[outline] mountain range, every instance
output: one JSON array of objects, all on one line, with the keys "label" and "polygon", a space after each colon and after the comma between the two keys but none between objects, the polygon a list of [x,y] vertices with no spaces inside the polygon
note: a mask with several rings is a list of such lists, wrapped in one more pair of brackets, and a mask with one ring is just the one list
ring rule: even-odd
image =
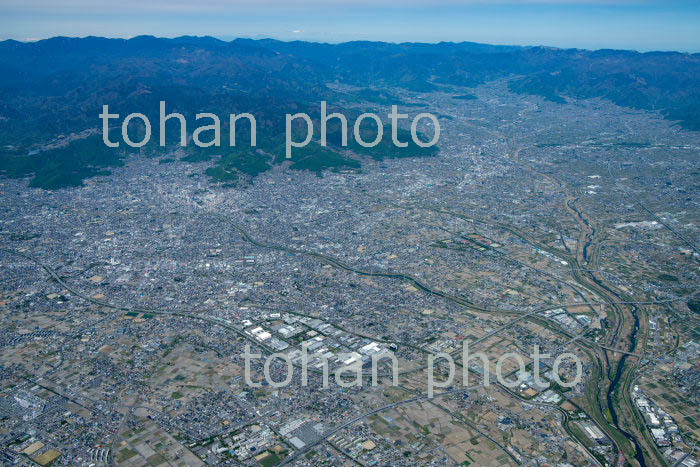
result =
[{"label": "mountain range", "polygon": [[[201,150],[185,156],[191,160],[214,160],[208,174],[220,182],[235,183],[255,175],[282,161],[279,157],[284,112],[303,111],[316,116],[319,101],[340,102],[349,100],[346,92],[342,97],[327,83],[349,84],[361,90],[356,93],[357,101],[374,101],[383,105],[391,99],[390,88],[402,88],[417,92],[472,87],[493,80],[506,78],[513,93],[538,95],[561,104],[570,99],[605,98],[619,105],[658,112],[690,130],[700,130],[700,54],[567,49],[544,47],[497,46],[473,43],[412,43],[352,42],[337,44],[238,39],[229,42],[210,37],[185,36],[172,39],[141,36],[130,39],[82,38],[57,37],[36,42],[0,41],[0,172],[10,177],[31,177],[31,186],[50,188],[79,185],[86,179],[123,163],[124,151],[108,150],[95,135],[56,147],[50,144],[58,138],[100,126],[97,116],[106,102],[112,112],[124,114],[158,108],[159,100],[166,100],[171,109],[190,116],[203,111],[224,114],[247,111],[255,114],[260,128],[259,148],[236,148],[236,152]],[[362,162],[333,147],[323,148],[312,143],[292,163],[292,168],[321,172],[327,169],[358,169]],[[380,158],[396,156],[387,147],[371,151],[354,148],[362,156]],[[434,155],[436,151],[411,148],[407,156]]]}]

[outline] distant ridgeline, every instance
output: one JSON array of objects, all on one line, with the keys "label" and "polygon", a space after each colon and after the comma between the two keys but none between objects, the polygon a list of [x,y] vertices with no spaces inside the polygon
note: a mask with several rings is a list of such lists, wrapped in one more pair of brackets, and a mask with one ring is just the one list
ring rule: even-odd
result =
[{"label": "distant ridgeline", "polygon": [[[50,189],[81,185],[87,177],[108,173],[110,167],[122,165],[127,153],[124,147],[107,149],[98,133],[59,147],[45,148],[47,142],[99,126],[98,115],[103,104],[110,104],[110,110],[122,114],[157,108],[159,100],[166,100],[173,110],[193,118],[197,112],[232,113],[248,112],[255,115],[258,125],[257,147],[199,148],[193,146],[160,161],[165,164],[179,159],[188,162],[208,161],[207,175],[222,183],[240,183],[284,161],[284,115],[288,112],[305,112],[315,118],[319,100],[335,103],[351,119],[347,106],[367,102],[380,106],[417,104],[403,103],[384,88],[402,88],[414,91],[449,90],[452,85],[473,86],[498,78],[511,77],[510,89],[517,93],[536,94],[556,102],[564,102],[564,97],[583,98],[602,97],[624,106],[658,111],[689,129],[700,130],[700,55],[662,52],[592,51],[538,47],[494,46],[470,43],[396,44],[373,42],[353,42],[335,45],[303,42],[237,40],[226,42],[211,38],[182,37],[170,40],[143,36],[127,40],[89,37],[84,39],[56,38],[32,43],[0,42],[0,173],[12,177],[32,177],[30,185]],[[398,136],[410,146],[399,149],[385,142],[370,149],[352,143],[346,148],[339,148],[337,128],[329,128],[328,147],[313,143],[295,150],[289,168],[316,172],[359,169],[364,158],[420,157],[437,154],[437,147],[422,148],[412,143],[406,131]],[[157,144],[150,144],[139,151],[148,157],[163,157],[165,153]],[[355,91],[337,91],[325,85],[331,81],[355,86]],[[454,99],[470,100],[475,97],[459,91]],[[369,141],[375,128],[362,128]]]}]

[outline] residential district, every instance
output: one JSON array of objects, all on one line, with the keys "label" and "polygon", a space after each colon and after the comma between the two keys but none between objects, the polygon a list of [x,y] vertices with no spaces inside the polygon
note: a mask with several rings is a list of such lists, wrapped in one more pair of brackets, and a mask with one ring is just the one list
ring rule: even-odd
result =
[{"label": "residential district", "polygon": [[[327,171],[320,175],[279,165],[242,186],[221,186],[202,174],[207,162],[159,163],[158,158],[133,155],[111,174],[87,179],[84,186],[51,191],[27,188],[27,180],[1,178],[0,259],[0,465],[266,465],[496,465],[667,465],[691,467],[700,463],[700,295],[698,160],[700,138],[651,113],[626,109],[598,99],[560,104],[510,92],[504,80],[473,88],[425,93],[391,90],[412,109],[439,114],[442,130],[438,156],[363,161],[362,170]],[[483,361],[461,361],[463,344],[488,356],[487,366],[494,371],[499,360],[506,379],[486,386]],[[289,369],[284,359],[252,359],[249,385],[243,356],[246,346],[259,355],[284,354],[294,363],[289,384],[278,387],[265,380],[284,381]],[[399,376],[395,385],[389,360],[383,362],[374,385],[367,366],[374,354],[395,354]],[[360,385],[338,385],[332,377],[351,363],[363,366]],[[555,356],[567,352],[580,359],[583,378],[571,386],[577,368],[571,358],[554,365]],[[304,342],[312,361],[305,385],[298,367]],[[451,355],[458,369],[451,376],[446,358],[430,368],[428,356]],[[534,346],[551,356],[538,362],[539,382],[530,353]],[[439,382],[454,378],[427,397],[429,376]],[[328,363],[332,384],[322,385],[324,362]],[[519,367],[506,353],[522,357],[526,367]]]}]

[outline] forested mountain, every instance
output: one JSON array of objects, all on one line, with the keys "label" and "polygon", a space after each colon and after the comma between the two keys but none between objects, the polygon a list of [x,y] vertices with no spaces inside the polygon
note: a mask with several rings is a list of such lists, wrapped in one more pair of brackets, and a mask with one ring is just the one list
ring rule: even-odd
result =
[{"label": "forested mountain", "polygon": [[[319,100],[337,101],[337,94],[325,84],[336,82],[367,88],[357,99],[382,99],[376,88],[399,87],[415,91],[448,90],[453,86],[473,86],[498,78],[509,78],[512,91],[539,95],[561,103],[567,98],[605,97],[620,105],[658,111],[687,128],[700,131],[700,55],[668,52],[593,51],[539,47],[496,46],[470,43],[409,43],[353,42],[338,44],[239,39],[228,42],[209,37],[182,37],[170,39],[141,36],[130,39],[80,38],[59,37],[30,43],[0,41],[0,147],[0,170],[11,177],[33,176],[32,185],[49,188],[81,184],[83,179],[122,162],[124,152],[105,148],[88,139],[79,144],[45,150],[45,144],[61,136],[100,126],[97,116],[106,102],[113,113],[143,112],[155,117],[160,99],[168,102],[169,109],[190,116],[203,111],[221,114],[252,112],[258,118],[260,151],[243,148],[227,152],[208,150],[187,156],[202,159],[218,157],[209,175],[223,181],[234,181],[242,175],[254,175],[278,161],[285,113],[300,111],[317,114]],[[311,145],[292,164],[321,172],[325,168],[357,168],[358,162],[338,152]],[[390,158],[392,152],[379,149],[365,155]],[[435,153],[414,148],[405,154],[411,156]]]}]

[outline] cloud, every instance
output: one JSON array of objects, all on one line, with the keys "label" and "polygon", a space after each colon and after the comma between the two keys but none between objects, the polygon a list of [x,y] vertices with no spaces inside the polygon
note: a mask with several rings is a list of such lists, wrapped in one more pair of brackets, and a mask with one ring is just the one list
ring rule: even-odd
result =
[{"label": "cloud", "polygon": [[[60,2],[53,0],[3,0],[0,6],[0,12],[7,11],[18,13],[25,12],[52,14],[130,14],[142,12],[155,13],[213,13],[266,11],[270,9],[301,10],[308,8],[332,8],[336,6],[359,8],[402,8],[451,6],[449,7],[488,5],[516,5],[520,6],[535,5],[651,5],[656,3],[652,0],[258,0],[254,2],[247,0],[200,0],[196,2],[189,0],[156,0],[145,2],[141,0],[123,0],[119,2],[103,0],[64,0]],[[667,0],[665,5],[687,3],[691,0]]]}]

